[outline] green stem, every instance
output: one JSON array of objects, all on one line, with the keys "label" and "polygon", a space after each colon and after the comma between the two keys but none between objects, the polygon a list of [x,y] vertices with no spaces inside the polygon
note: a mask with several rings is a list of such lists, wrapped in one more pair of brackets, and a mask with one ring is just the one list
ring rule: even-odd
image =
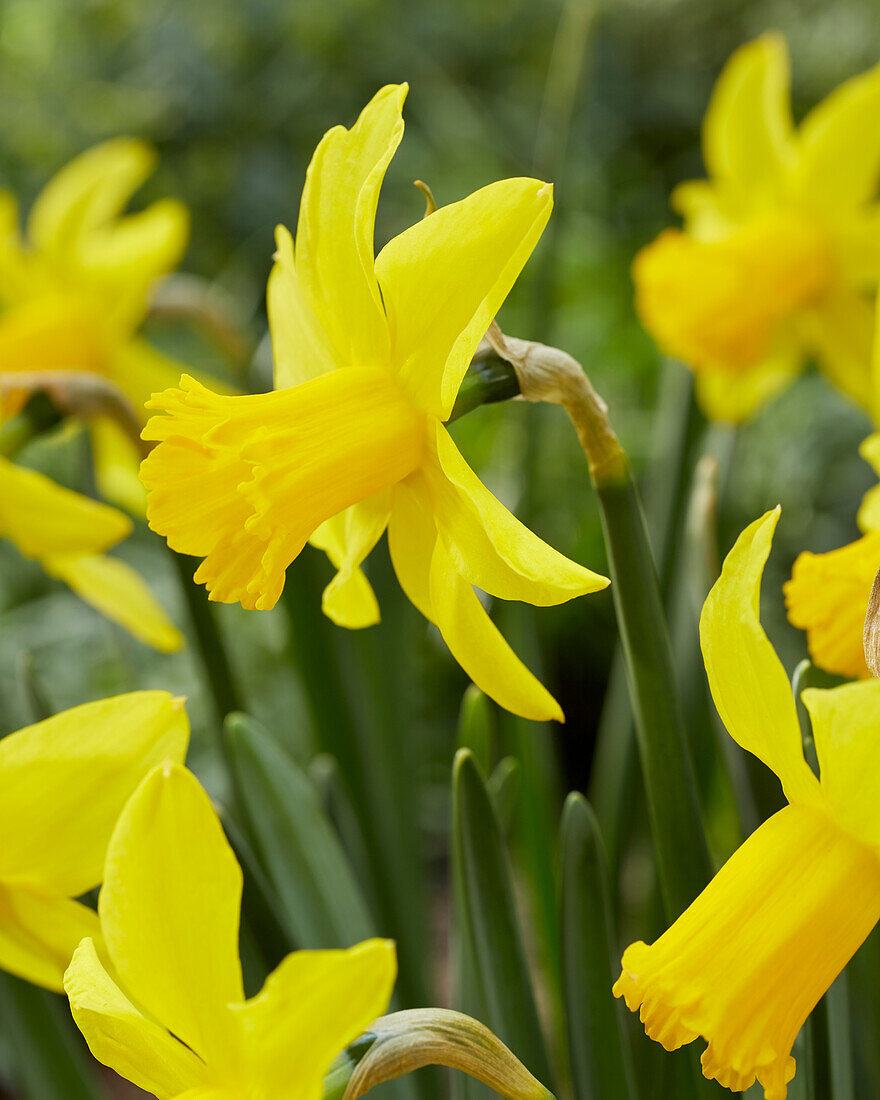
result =
[{"label": "green stem", "polygon": [[221,727],[227,714],[244,709],[221,631],[205,590],[193,580],[193,574],[198,564],[196,559],[173,552],[168,550],[179,579],[181,591],[186,604],[201,663],[214,705],[217,720]]}]

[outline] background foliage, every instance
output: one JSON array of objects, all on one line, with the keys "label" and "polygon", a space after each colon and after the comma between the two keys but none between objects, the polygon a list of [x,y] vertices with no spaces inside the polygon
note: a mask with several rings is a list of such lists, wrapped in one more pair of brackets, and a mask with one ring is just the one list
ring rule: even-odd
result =
[{"label": "background foliage", "polygon": [[[629,266],[635,251],[671,220],[666,198],[675,182],[702,174],[698,129],[712,83],[734,47],[769,27],[782,30],[791,45],[796,116],[846,77],[876,61],[875,8],[858,0],[657,0],[619,0],[594,7],[555,0],[454,0],[441,4],[395,0],[214,0],[6,0],[0,7],[0,181],[28,204],[43,182],[70,157],[100,139],[129,132],[156,143],[161,165],[136,202],[172,193],[191,207],[194,237],[182,269],[203,275],[229,294],[233,314],[259,346],[245,386],[260,390],[270,383],[264,300],[276,222],[294,226],[305,166],[320,135],[338,121],[349,123],[380,84],[405,79],[411,84],[404,144],[392,164],[380,206],[377,244],[421,216],[423,198],[410,184],[418,176],[446,203],[508,174],[536,174],[556,182],[556,211],[550,228],[501,316],[506,331],[562,345],[580,359],[609,404],[622,441],[640,472],[673,424],[677,369],[664,366],[633,312]],[[303,767],[332,806],[334,768],[341,770],[348,809],[336,807],[344,844],[368,894],[377,877],[366,851],[385,852],[387,877],[370,903],[384,933],[430,918],[402,950],[402,966],[429,942],[432,967],[403,981],[403,999],[451,998],[448,959],[449,773],[464,679],[435,634],[399,594],[382,547],[368,565],[383,607],[384,624],[358,636],[343,635],[316,616],[327,563],[308,552],[289,572],[292,614],[218,608],[243,705]],[[0,732],[12,731],[40,714],[136,687],[164,687],[188,696],[194,730],[191,764],[218,798],[232,798],[218,750],[218,719],[192,650],[165,657],[141,647],[5,546],[0,547]],[[873,477],[855,451],[869,424],[811,372],[744,429],[728,459],[719,504],[720,548],[762,510],[781,501],[784,515],[765,583],[764,622],[791,669],[805,653],[803,639],[785,623],[780,587],[800,549],[826,550],[855,538],[854,509]],[[537,634],[532,655],[569,717],[564,729],[545,729],[494,717],[497,738],[492,758],[513,755],[527,777],[511,812],[511,835],[535,907],[554,885],[550,868],[541,869],[540,822],[558,821],[561,791],[586,788],[616,634],[609,594],[527,616],[503,608],[507,633]],[[604,567],[599,520],[581,455],[559,412],[516,405],[479,410],[455,428],[462,449],[498,495],[557,548],[601,571]],[[141,528],[118,552],[143,570],[178,623],[188,629],[177,576],[160,541]],[[86,436],[69,425],[25,457],[72,487],[90,490]],[[227,371],[212,348],[181,326],[155,323],[150,338],[192,365]],[[332,693],[337,676],[363,733],[347,744],[334,719],[322,722],[320,698]],[[637,827],[623,881],[631,899],[651,892]],[[398,861],[401,822],[412,833]],[[390,906],[382,897],[409,889]]]}]

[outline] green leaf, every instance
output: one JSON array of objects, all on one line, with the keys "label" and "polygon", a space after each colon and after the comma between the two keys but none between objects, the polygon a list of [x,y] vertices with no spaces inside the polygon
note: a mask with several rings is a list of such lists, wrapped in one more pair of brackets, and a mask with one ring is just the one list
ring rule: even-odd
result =
[{"label": "green leaf", "polygon": [[490,701],[475,685],[470,684],[464,693],[459,718],[457,736],[457,747],[470,750],[485,774],[489,774],[492,768],[493,752],[493,724],[492,707]]},{"label": "green leaf", "polygon": [[583,795],[574,791],[567,798],[563,811],[560,834],[560,892],[563,992],[575,1100],[635,1100],[636,1094],[630,1050],[623,1027],[622,1008],[610,993],[615,976],[615,945],[604,858],[595,816]]},{"label": "green leaf", "polygon": [[98,1079],[95,1066],[75,1029],[63,999],[8,974],[0,973],[0,1024],[14,1054],[13,1076],[21,1092],[22,1100],[99,1100],[103,1095]]},{"label": "green leaf", "polygon": [[522,768],[519,761],[514,757],[509,756],[502,759],[488,778],[487,785],[498,819],[504,833],[508,834],[521,787],[522,775]]},{"label": "green leaf", "polygon": [[548,1082],[551,1076],[515,904],[514,892],[500,826],[484,779],[472,753],[461,749],[456,755],[453,767],[453,854],[454,872],[479,995],[486,1008],[487,1024],[541,1081]]},{"label": "green leaf", "polygon": [[310,779],[273,741],[252,718],[237,713],[227,718],[226,729],[230,762],[245,827],[256,854],[279,901],[278,919],[293,942],[300,948],[349,946],[374,934],[374,925],[338,837],[326,817]]}]

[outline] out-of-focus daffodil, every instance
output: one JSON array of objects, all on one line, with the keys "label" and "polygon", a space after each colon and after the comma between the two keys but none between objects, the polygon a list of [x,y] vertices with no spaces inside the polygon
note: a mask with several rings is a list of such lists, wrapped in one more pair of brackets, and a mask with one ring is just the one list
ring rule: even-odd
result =
[{"label": "out-of-focus daffodil", "polygon": [[513,712],[535,719],[562,718],[558,704],[511,651],[481,606],[472,585],[498,597],[549,606],[606,586],[606,579],[562,557],[519,523],[477,479],[444,427],[472,355],[540,236],[552,208],[551,186],[532,179],[507,179],[435,212],[393,239],[374,260],[374,219],[383,174],[403,134],[402,107],[407,87],[387,86],[372,99],[351,131],[337,126],[323,138],[310,164],[301,204],[296,245],[285,228],[278,229],[276,262],[268,286],[268,305],[276,372],[275,392],[249,397],[221,397],[188,378],[150,403],[167,414],[150,420],[143,436],[159,443],[142,465],[150,523],[177,551],[204,558],[196,574],[214,599],[260,609],[273,607],[281,594],[286,569],[308,541],[325,550],[338,572],[324,594],[323,611],[341,626],[362,627],[378,620],[377,602],[360,566],[387,527],[394,569],[407,596],[439,629],[455,657],[481,689]]},{"label": "out-of-focus daffodil", "polygon": [[673,193],[672,204],[684,219],[684,232],[668,229],[638,254],[634,266],[637,307],[644,323],[664,352],[682,360],[695,371],[699,400],[711,418],[739,422],[788,383],[812,356],[831,381],[858,403],[873,412],[870,364],[873,319],[869,293],[880,279],[880,204],[874,201],[880,172],[880,134],[873,122],[880,110],[880,66],[842,84],[794,127],[791,115],[788,54],[783,38],[769,33],[738,50],[728,62],[715,88],[703,125],[703,152],[709,180],[684,182]]},{"label": "out-of-focus daffodil", "polygon": [[[866,492],[857,517],[863,536],[851,543],[826,553],[802,552],[795,561],[791,578],[784,587],[788,616],[793,625],[806,631],[808,648],[813,663],[826,671],[852,678],[864,678],[870,675],[866,664],[863,643],[864,622],[873,581],[880,567],[880,485]],[[880,475],[880,432],[867,438],[860,447],[860,453]]]},{"label": "out-of-focus daffodil", "polygon": [[73,1016],[96,1058],[160,1100],[185,1097],[189,1100],[269,1100],[290,1096],[320,1099],[323,1076],[335,1057],[387,1008],[396,973],[395,947],[387,940],[370,940],[349,950],[297,951],[283,959],[256,996],[245,1001],[238,944],[242,874],[206,794],[187,770],[171,764],[156,769],[145,779],[121,815],[109,847],[98,909],[110,972],[88,937],[75,952],[64,980]]},{"label": "out-of-focus daffodil", "polygon": [[701,1036],[709,1043],[702,1057],[704,1074],[734,1091],[746,1090],[758,1077],[767,1100],[783,1100],[796,1067],[790,1051],[804,1020],[880,918],[880,680],[864,681],[828,690],[808,689],[801,695],[810,715],[821,771],[821,783],[805,762],[795,704],[787,675],[759,622],[760,581],[779,511],[768,513],[740,534],[704,607],[700,626],[702,647],[712,696],[731,737],[777,773],[789,804],[757,829],[680,918],[651,946],[635,942],[625,951],[615,993],[640,1014],[648,1035],[670,1051]]},{"label": "out-of-focus daffodil", "polygon": [[[120,138],[101,144],[76,157],[53,178],[36,199],[28,217],[25,238],[20,233],[16,200],[10,193],[0,193],[0,372],[69,371],[94,373],[109,379],[128,399],[139,417],[151,392],[178,381],[180,368],[135,334],[148,309],[150,295],[157,279],[171,271],[182,257],[188,238],[188,214],[182,203],[164,198],[136,214],[121,214],[133,193],[153,171],[156,156],[151,147],[136,139]],[[143,512],[143,491],[136,474],[140,456],[134,443],[110,417],[96,417],[91,424],[97,476],[102,495],[132,510]],[[15,391],[4,402],[6,414],[16,410]]]},{"label": "out-of-focus daffodil", "polygon": [[64,488],[40,473],[17,465],[0,456],[0,537],[10,540],[22,554],[39,562],[48,574],[67,583],[81,598],[142,641],[164,652],[173,652],[183,646],[183,638],[138,573],[122,560],[106,556],[105,551],[129,535],[133,524],[125,514],[104,504]]},{"label": "out-of-focus daffodil", "polygon": [[0,958],[0,967],[35,983],[61,992],[63,974],[77,945],[86,936],[101,937],[97,913],[75,899],[100,884],[108,845],[119,814],[146,774],[163,759],[184,760],[190,731],[183,703],[162,691],[142,691],[82,705],[0,739]]}]

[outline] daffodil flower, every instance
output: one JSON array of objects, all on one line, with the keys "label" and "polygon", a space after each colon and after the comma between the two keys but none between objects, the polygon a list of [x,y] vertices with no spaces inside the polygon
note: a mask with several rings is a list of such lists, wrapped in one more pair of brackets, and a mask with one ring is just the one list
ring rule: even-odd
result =
[{"label": "daffodil flower", "polygon": [[89,937],[76,950],[64,980],[73,1016],[96,1058],[160,1100],[273,1100],[294,1095],[318,1100],[323,1077],[334,1058],[387,1008],[396,973],[395,947],[387,940],[370,940],[348,950],[296,951],[279,964],[256,996],[245,1000],[238,946],[242,873],[206,794],[188,770],[171,764],[154,769],[134,794],[119,819],[109,847],[98,908],[109,967]]},{"label": "daffodil flower", "polygon": [[161,691],[142,691],[81,705],[0,739],[0,967],[41,986],[61,992],[63,974],[76,947],[85,936],[100,938],[98,914],[76,899],[100,883],[108,844],[118,816],[146,774],[164,759],[183,761],[190,731],[182,702]]},{"label": "daffodil flower", "polygon": [[686,362],[695,372],[698,397],[711,418],[739,422],[791,381],[811,356],[834,384],[860,405],[874,411],[869,367],[873,322],[869,293],[880,279],[880,204],[874,201],[880,172],[880,133],[874,123],[880,108],[880,66],[844,83],[794,127],[791,114],[789,63],[785,41],[770,33],[737,50],[718,79],[703,125],[703,156],[710,179],[683,183],[673,192],[672,205],[684,217],[684,231],[666,230],[637,256],[633,269],[638,313],[663,351]]},{"label": "daffodil flower", "polygon": [[758,828],[729,860],[686,912],[654,944],[634,943],[623,954],[622,973],[613,990],[633,1012],[639,1009],[647,1034],[670,1051],[703,1035],[709,1044],[702,1057],[703,1073],[733,1091],[744,1091],[758,1078],[767,1100],[783,1100],[796,1067],[790,1049],[807,1016],[880,918],[880,767],[877,731],[880,720],[880,681],[863,681],[828,690],[808,689],[801,694],[810,716],[821,772],[821,782],[805,762],[798,719],[788,677],[761,626],[758,614],[761,580],[779,510],[766,514],[740,534],[703,609],[699,633],[714,702],[732,738],[776,772],[789,804]]},{"label": "daffodil flower", "polygon": [[[874,579],[880,569],[880,485],[866,492],[857,517],[862,537],[840,548],[824,553],[802,552],[795,561],[790,579],[784,586],[788,617],[793,625],[806,631],[809,653],[814,664],[828,672],[852,678],[865,678],[870,675],[865,661],[863,634],[866,611]],[[875,433],[861,444],[860,453],[880,475],[880,433]]]},{"label": "daffodil flower", "polygon": [[[176,382],[180,368],[135,334],[144,318],[156,280],[176,267],[188,240],[188,214],[181,202],[165,198],[134,214],[121,214],[133,193],[152,172],[156,157],[151,147],[136,139],[118,138],[97,146],[75,158],[50,181],[32,205],[24,239],[19,230],[17,204],[11,193],[0,193],[0,372],[73,371],[102,375],[125,395],[139,417],[151,392]],[[136,512],[144,512],[143,491],[136,474],[140,457],[135,444],[111,418],[100,416],[90,422],[98,482],[102,495]],[[5,401],[5,412],[16,411],[15,394]]]},{"label": "daffodil flower", "polygon": [[145,643],[164,652],[173,652],[183,646],[183,638],[138,573],[120,559],[107,556],[105,552],[130,534],[133,522],[124,513],[59,485],[44,475],[0,457],[0,537],[10,540],[24,556],[38,561],[49,575],[67,583],[81,598]]},{"label": "daffodil flower", "polygon": [[521,525],[477,479],[444,426],[473,353],[534,247],[552,210],[551,186],[532,179],[505,179],[440,209],[391,240],[374,261],[374,220],[383,174],[402,136],[405,85],[390,85],[378,92],[350,131],[338,126],[324,136],[308,169],[295,244],[285,228],[278,228],[276,262],[268,286],[268,305],[276,374],[273,393],[239,397],[219,396],[190,378],[152,399],[151,406],[168,414],[150,419],[143,437],[159,442],[140,469],[148,493],[148,520],[175,550],[204,559],[195,575],[214,599],[259,609],[274,607],[284,586],[285,570],[308,541],[326,551],[337,572],[322,598],[325,613],[341,626],[362,627],[378,620],[377,602],[360,566],[387,527],[393,567],[407,596],[439,629],[454,656],[482,690],[512,712],[534,719],[563,718],[557,703],[521,663],[491,623],[472,586],[501,598],[548,606],[605,587],[608,580],[564,558]]}]

